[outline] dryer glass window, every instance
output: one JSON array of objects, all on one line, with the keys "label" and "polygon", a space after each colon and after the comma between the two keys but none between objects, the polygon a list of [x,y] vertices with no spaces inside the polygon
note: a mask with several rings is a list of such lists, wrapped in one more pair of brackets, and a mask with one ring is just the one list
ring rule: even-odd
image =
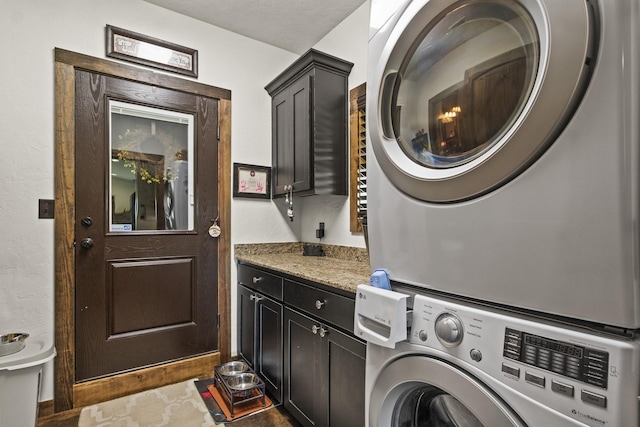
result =
[{"label": "dryer glass window", "polygon": [[539,37],[532,18],[517,1],[461,1],[433,25],[428,26],[402,64],[393,84],[390,115],[393,133],[405,154],[417,163],[430,168],[446,168],[458,166],[476,158],[502,141],[522,111],[531,94],[539,61]]},{"label": "dryer glass window", "polygon": [[433,386],[420,386],[408,390],[398,399],[393,416],[393,426],[404,427],[483,427],[482,423],[462,404],[452,396]]}]

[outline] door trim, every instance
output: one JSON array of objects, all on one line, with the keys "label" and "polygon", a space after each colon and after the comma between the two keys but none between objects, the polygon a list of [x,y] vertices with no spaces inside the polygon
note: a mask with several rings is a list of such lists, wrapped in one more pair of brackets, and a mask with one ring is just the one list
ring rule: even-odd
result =
[{"label": "door trim", "polygon": [[[55,47],[55,151],[54,156],[55,208],[55,341],[57,356],[54,362],[54,412],[59,412],[178,381],[195,377],[203,373],[212,374],[214,365],[230,358],[230,289],[231,267],[230,259],[231,229],[230,201],[231,183],[231,91],[122,64],[61,49]],[[80,69],[212,98],[219,99],[219,120],[220,134],[218,142],[218,205],[220,222],[224,231],[218,238],[218,273],[219,351],[210,354],[80,384],[75,384],[75,351],[74,296],[75,260],[74,256],[75,180],[75,69]]]}]

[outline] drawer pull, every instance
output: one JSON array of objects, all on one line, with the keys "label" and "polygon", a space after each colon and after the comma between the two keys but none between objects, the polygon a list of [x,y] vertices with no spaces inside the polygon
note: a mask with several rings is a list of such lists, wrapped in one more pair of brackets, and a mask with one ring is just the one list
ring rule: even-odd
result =
[{"label": "drawer pull", "polygon": [[322,326],[319,331],[320,338],[321,336],[322,338],[326,336],[326,334],[327,336],[329,332],[328,330],[323,328]]},{"label": "drawer pull", "polygon": [[324,301],[316,300],[315,305],[316,309],[320,310],[326,303],[326,301]]},{"label": "drawer pull", "polygon": [[311,329],[313,334],[317,334],[320,329],[321,328],[315,325],[313,325]]},{"label": "drawer pull", "polygon": [[250,300],[256,302],[261,301],[263,299],[261,295],[257,294],[250,295]]},{"label": "drawer pull", "polygon": [[254,276],[252,279],[253,284],[256,284],[262,281],[263,279],[263,277],[258,277]]}]

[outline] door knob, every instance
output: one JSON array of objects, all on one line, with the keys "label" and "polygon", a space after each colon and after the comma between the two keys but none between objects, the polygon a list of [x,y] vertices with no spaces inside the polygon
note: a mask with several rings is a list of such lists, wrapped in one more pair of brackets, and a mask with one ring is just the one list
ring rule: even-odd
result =
[{"label": "door knob", "polygon": [[86,238],[81,240],[80,245],[83,249],[88,249],[92,248],[95,244],[94,241],[90,238]]}]

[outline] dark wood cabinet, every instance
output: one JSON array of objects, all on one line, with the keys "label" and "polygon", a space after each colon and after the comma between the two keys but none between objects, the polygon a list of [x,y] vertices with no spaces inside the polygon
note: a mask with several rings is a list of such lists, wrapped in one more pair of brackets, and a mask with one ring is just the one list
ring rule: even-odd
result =
[{"label": "dark wood cabinet", "polygon": [[348,195],[348,160],[347,137],[348,95],[348,76],[353,64],[327,54],[311,49],[265,87],[272,99],[272,187],[274,197],[287,193],[286,187],[290,185],[293,192],[302,195],[327,194]]},{"label": "dark wood cabinet", "polygon": [[[268,296],[265,292],[277,287],[279,281],[281,290],[282,279],[259,270],[244,266],[239,266],[238,307],[238,352],[252,367],[265,383],[266,389],[270,396],[278,402],[282,402],[283,357],[282,324],[283,307],[282,303]],[[247,284],[253,286],[248,288]],[[245,279],[250,276],[250,280]],[[273,295],[277,295],[277,291]]]},{"label": "dark wood cabinet", "polygon": [[366,344],[349,334],[353,324],[354,304],[353,299],[300,283],[285,280],[284,295],[286,307],[284,313],[284,405],[300,423],[306,426],[348,427],[353,426],[364,426],[365,420],[364,404],[365,394]]},{"label": "dark wood cabinet", "polygon": [[353,336],[352,331],[355,306],[354,297],[345,292],[310,282],[302,283],[241,262],[238,266],[238,352],[248,362],[264,381],[269,394],[279,402],[304,426],[327,427],[341,427],[364,426],[366,344]]}]

